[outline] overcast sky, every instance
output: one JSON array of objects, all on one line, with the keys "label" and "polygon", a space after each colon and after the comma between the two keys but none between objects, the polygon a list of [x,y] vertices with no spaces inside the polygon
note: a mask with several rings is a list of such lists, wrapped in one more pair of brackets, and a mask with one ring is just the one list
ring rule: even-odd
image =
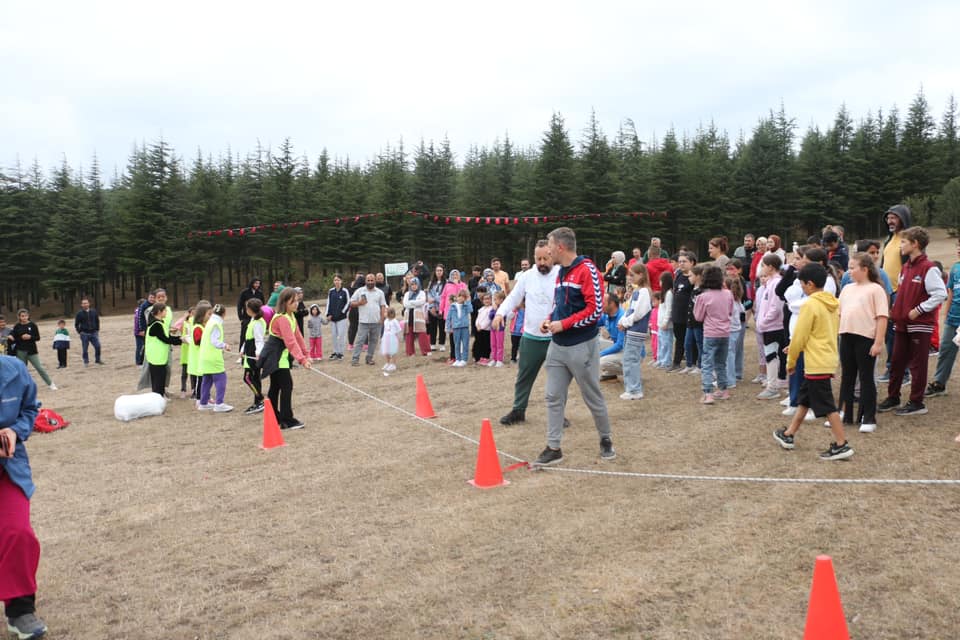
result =
[{"label": "overcast sky", "polygon": [[578,140],[593,108],[607,134],[614,134],[623,118],[633,118],[642,139],[649,140],[671,127],[691,131],[712,119],[733,138],[782,101],[803,132],[812,123],[827,127],[842,102],[858,120],[872,109],[906,108],[922,85],[938,122],[948,97],[960,90],[960,4],[957,0],[902,2],[637,1],[549,2],[512,1],[302,2],[119,1],[101,2],[0,0],[0,170],[37,159],[46,170],[66,159],[76,168],[98,154],[105,177],[124,167],[133,143],[164,138],[182,155],[251,151],[258,141],[275,148],[286,137],[313,162],[321,150],[362,163],[402,138],[411,150],[420,140],[449,138],[460,161],[470,144],[488,145],[506,132],[518,145],[537,145],[554,110],[564,115],[573,140]]}]

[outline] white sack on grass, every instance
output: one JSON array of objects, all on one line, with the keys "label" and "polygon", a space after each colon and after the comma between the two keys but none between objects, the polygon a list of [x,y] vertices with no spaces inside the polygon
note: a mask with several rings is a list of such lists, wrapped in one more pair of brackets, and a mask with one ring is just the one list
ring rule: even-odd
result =
[{"label": "white sack on grass", "polygon": [[114,410],[116,418],[121,421],[130,421],[143,417],[154,416],[163,414],[167,401],[162,395],[151,392],[144,394],[119,396],[115,402]]}]

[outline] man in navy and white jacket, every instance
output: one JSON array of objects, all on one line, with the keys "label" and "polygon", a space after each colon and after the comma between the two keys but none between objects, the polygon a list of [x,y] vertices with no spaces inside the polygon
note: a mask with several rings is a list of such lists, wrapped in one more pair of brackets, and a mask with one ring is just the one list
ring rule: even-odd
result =
[{"label": "man in navy and white jacket", "polygon": [[561,227],[548,233],[548,247],[556,263],[560,265],[551,317],[543,321],[541,330],[552,335],[545,362],[547,370],[546,399],[548,422],[547,446],[535,462],[542,466],[556,464],[564,459],[560,447],[563,431],[564,414],[569,384],[574,378],[580,387],[582,396],[593,416],[600,439],[600,454],[602,459],[610,460],[615,457],[607,408],[599,384],[600,367],[599,362],[598,325],[602,312],[602,279],[595,265],[587,258],[576,253],[576,236],[571,228]]}]

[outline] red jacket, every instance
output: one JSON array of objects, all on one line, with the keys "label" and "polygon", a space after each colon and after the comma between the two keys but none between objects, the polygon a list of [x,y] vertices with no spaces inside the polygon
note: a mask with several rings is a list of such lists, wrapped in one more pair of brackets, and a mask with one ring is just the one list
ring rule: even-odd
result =
[{"label": "red jacket", "polygon": [[[942,299],[934,300],[937,304],[923,304],[931,298],[931,293],[936,293],[927,290],[926,282],[928,273],[935,266],[924,253],[914,258],[906,260],[903,264],[899,280],[899,286],[891,312],[891,319],[894,323],[895,330],[902,332],[933,333],[937,310]],[[914,309],[921,313],[916,319],[910,320],[907,314]],[[937,280],[942,284],[942,279],[938,276]]]}]

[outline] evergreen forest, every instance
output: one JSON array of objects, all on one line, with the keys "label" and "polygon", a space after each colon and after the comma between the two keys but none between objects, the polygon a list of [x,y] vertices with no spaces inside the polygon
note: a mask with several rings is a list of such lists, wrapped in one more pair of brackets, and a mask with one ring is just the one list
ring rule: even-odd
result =
[{"label": "evergreen forest", "polygon": [[[519,148],[507,135],[485,146],[471,146],[462,158],[455,157],[449,140],[391,144],[364,165],[323,152],[316,158],[304,157],[289,138],[276,148],[182,154],[162,140],[134,146],[124,169],[104,177],[96,156],[82,168],[64,161],[55,168],[16,165],[0,172],[0,304],[6,311],[56,298],[70,314],[85,293],[104,306],[123,304],[160,285],[169,288],[174,306],[188,304],[195,295],[213,299],[246,284],[251,275],[312,285],[315,291],[324,290],[333,271],[382,269],[383,263],[422,260],[467,270],[497,255],[511,273],[550,227],[528,224],[502,226],[458,224],[405,215],[372,216],[355,221],[349,217],[368,212],[414,211],[442,216],[534,216],[608,212],[667,212],[667,216],[581,218],[568,222],[577,231],[580,252],[605,260],[611,250],[643,246],[656,234],[671,251],[682,243],[701,252],[712,235],[728,235],[733,250],[745,232],[781,235],[786,245],[815,233],[826,223],[844,224],[848,238],[882,237],[881,218],[887,207],[902,201],[913,207],[915,224],[960,228],[960,159],[956,101],[952,96],[937,117],[921,90],[904,113],[894,107],[856,116],[841,105],[830,127],[810,126],[803,132],[782,105],[759,118],[752,130],[732,137],[711,122],[690,133],[668,130],[655,140],[642,141],[632,120],[623,121],[616,132],[603,132],[594,114],[581,131],[571,131],[561,114],[553,114],[538,146]],[[279,227],[243,236],[193,232],[277,223]],[[282,228],[285,222],[342,217],[343,223]]]}]

